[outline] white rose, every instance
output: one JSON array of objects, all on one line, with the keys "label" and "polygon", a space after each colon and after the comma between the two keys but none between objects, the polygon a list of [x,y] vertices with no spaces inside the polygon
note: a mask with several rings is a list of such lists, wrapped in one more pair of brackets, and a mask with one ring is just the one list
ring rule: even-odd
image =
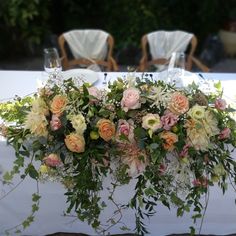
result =
[{"label": "white rose", "polygon": [[84,116],[81,114],[77,114],[79,115],[73,115],[68,118],[72,121],[71,122],[73,127],[76,131],[76,133],[82,135],[86,129],[87,127],[87,125],[86,125]]}]

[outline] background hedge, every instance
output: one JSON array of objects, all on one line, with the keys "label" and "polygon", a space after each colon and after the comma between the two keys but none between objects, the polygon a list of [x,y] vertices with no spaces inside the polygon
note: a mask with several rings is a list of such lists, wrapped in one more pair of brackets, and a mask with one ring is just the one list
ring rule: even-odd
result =
[{"label": "background hedge", "polygon": [[125,56],[129,57],[139,57],[141,36],[146,33],[157,30],[172,30],[179,29],[194,33],[199,38],[198,52],[200,51],[204,41],[208,35],[218,33],[219,29],[225,28],[230,18],[235,17],[236,0],[206,0],[202,1],[194,0],[0,0],[0,57],[4,58],[19,55],[33,55],[41,53],[42,47],[54,42],[58,35],[65,31],[73,29],[98,28],[109,32],[115,37],[115,51],[116,57],[120,58],[125,65]]}]

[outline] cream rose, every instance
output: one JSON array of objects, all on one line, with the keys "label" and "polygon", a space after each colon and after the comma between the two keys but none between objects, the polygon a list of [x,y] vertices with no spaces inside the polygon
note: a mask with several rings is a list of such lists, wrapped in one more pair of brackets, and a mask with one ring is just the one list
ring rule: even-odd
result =
[{"label": "cream rose", "polygon": [[123,97],[121,101],[121,106],[125,112],[126,112],[131,109],[137,109],[141,107],[140,98],[140,91],[138,89],[134,88],[127,88],[123,93]]},{"label": "cream rose", "polygon": [[81,135],[83,134],[87,127],[84,116],[81,114],[77,114],[79,115],[73,115],[68,117],[71,121],[73,128],[77,131],[75,132]]},{"label": "cream rose", "polygon": [[57,115],[60,116],[62,114],[66,107],[67,103],[68,102],[66,97],[65,96],[57,95],[53,98],[50,109],[52,113]]},{"label": "cream rose", "polygon": [[101,138],[105,140],[106,141],[110,141],[115,135],[115,127],[114,123],[107,119],[102,119],[97,122],[98,132]]},{"label": "cream rose", "polygon": [[70,133],[72,134],[67,135],[64,141],[65,141],[65,143],[67,147],[70,151],[80,153],[84,152],[85,148],[85,141],[83,136],[75,133]]},{"label": "cream rose", "polygon": [[151,132],[154,132],[160,128],[162,127],[162,122],[161,124],[160,116],[157,114],[153,114],[149,113],[143,117],[142,120],[142,127],[145,129],[149,129],[153,131]]}]

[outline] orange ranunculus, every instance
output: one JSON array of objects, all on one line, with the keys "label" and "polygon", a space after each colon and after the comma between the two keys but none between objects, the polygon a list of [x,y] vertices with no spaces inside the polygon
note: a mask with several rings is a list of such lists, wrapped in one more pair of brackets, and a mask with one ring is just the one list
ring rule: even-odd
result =
[{"label": "orange ranunculus", "polygon": [[164,149],[169,150],[167,151],[172,151],[174,149],[174,145],[178,140],[178,136],[176,134],[169,131],[165,131],[161,133],[160,136],[163,140],[164,138],[164,142],[163,145]]},{"label": "orange ranunculus", "polygon": [[172,112],[178,115],[183,114],[189,110],[189,102],[186,96],[182,94],[180,92],[176,92],[172,94],[168,109]]},{"label": "orange ranunculus", "polygon": [[108,141],[112,139],[115,135],[115,126],[113,122],[112,122],[108,119],[102,119],[97,122],[98,132],[101,138],[105,140],[106,141]]},{"label": "orange ranunculus", "polygon": [[67,102],[67,98],[65,96],[57,95],[53,98],[50,109],[52,113],[57,115],[60,116],[65,109],[68,101]]},{"label": "orange ranunculus", "polygon": [[65,143],[67,147],[70,151],[80,153],[84,152],[85,148],[85,141],[83,136],[75,133],[70,133],[72,134],[67,135],[64,141],[65,141]]}]

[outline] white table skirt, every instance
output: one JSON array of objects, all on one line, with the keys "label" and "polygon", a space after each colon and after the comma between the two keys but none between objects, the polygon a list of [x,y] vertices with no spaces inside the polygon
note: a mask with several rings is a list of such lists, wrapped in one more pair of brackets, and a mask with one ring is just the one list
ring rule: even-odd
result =
[{"label": "white table skirt", "polygon": [[[64,191],[63,187],[58,183],[47,182],[39,184],[40,194],[42,197],[40,201],[40,208],[36,215],[35,221],[24,231],[22,235],[43,235],[58,232],[72,232],[85,233],[91,235],[97,234],[86,224],[72,218],[63,216],[63,211],[66,210]],[[236,207],[235,203],[236,193],[230,186],[224,196],[217,186],[210,188],[210,198],[201,233],[204,234],[213,234],[222,235],[236,233]],[[0,202],[0,235],[4,235],[3,231],[20,223],[29,215],[31,207],[31,194],[36,191],[36,182],[28,177],[19,187]],[[10,98],[17,94],[20,96],[26,95],[36,91],[36,80],[46,79],[44,72],[12,71],[0,71],[0,79],[1,83],[0,90],[0,99]],[[161,236],[176,233],[189,233],[189,226],[193,225],[190,214],[186,214],[182,217],[176,218],[176,209],[169,210],[161,205],[158,206],[156,215],[146,222],[149,231],[151,236]],[[221,80],[227,94],[232,96],[234,92],[236,83],[236,74],[202,74],[207,78]],[[5,141],[0,141],[0,164],[3,170],[9,170],[14,160],[14,151],[11,147],[7,146]],[[135,225],[134,211],[128,210],[124,212],[123,222],[133,230]],[[131,186],[125,186],[117,190],[116,197],[120,200],[125,201],[132,192]],[[122,76],[126,73],[108,73],[107,79],[112,79],[118,76]],[[115,226],[110,232],[113,234],[125,233]],[[94,85],[101,87],[104,74],[99,72],[100,80]],[[0,186],[0,197],[9,188]],[[113,210],[109,209],[104,214],[105,219]],[[200,224],[200,220],[195,226],[198,231]],[[154,79],[158,74],[153,74]],[[15,184],[19,181],[15,179]]]}]

